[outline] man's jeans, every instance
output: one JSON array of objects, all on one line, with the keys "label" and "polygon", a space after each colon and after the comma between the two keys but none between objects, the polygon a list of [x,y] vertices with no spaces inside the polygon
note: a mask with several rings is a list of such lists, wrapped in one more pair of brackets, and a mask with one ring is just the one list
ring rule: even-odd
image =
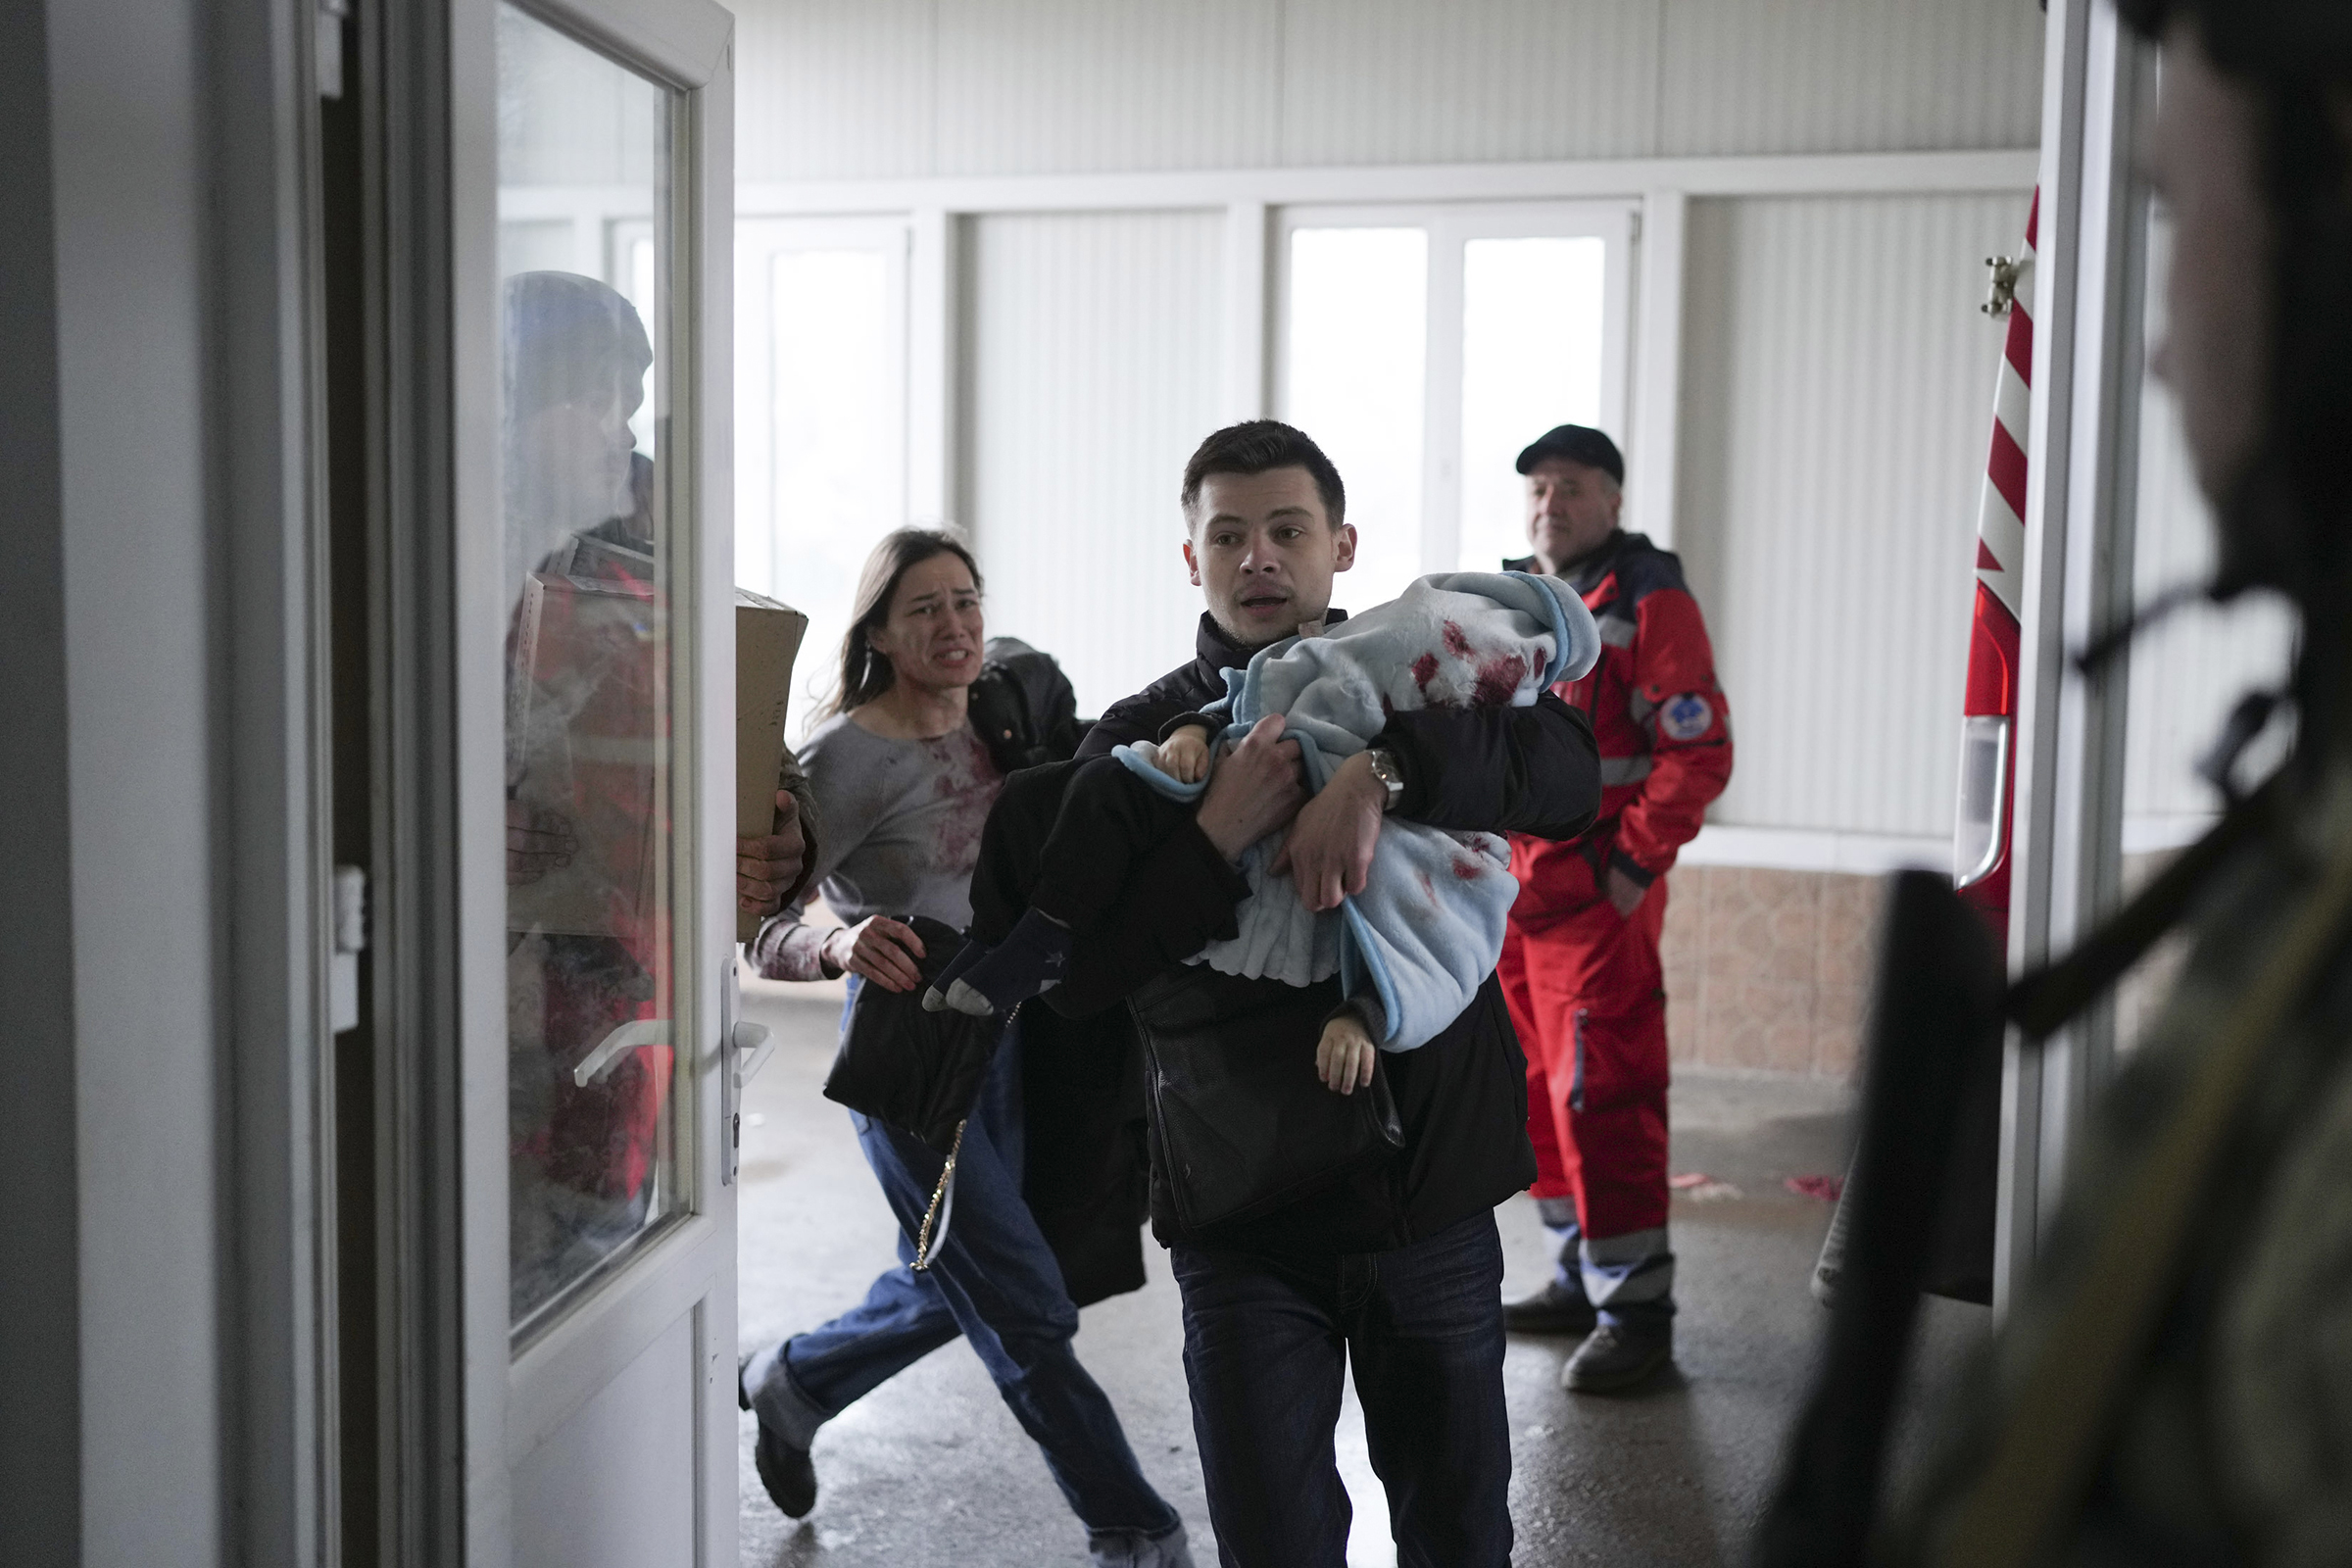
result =
[{"label": "man's jeans", "polygon": [[1179,1517],[1145,1480],[1108,1399],[1076,1358],[1070,1344],[1079,1322],[1056,1261],[1022,1196],[1023,1131],[1017,1031],[1007,1031],[963,1134],[948,1233],[927,1272],[914,1272],[909,1236],[917,1233],[945,1160],[917,1140],[852,1112],[861,1147],[901,1225],[900,1265],[875,1279],[863,1302],[823,1326],[758,1354],[746,1367],[746,1384],[760,1421],[801,1447],[824,1421],[924,1355],[961,1336],[968,1340],[1025,1431],[1038,1443],[1050,1470],[1078,1518],[1098,1537],[1109,1531],[1157,1538],[1179,1527]]},{"label": "man's jeans", "polygon": [[1511,1457],[1502,1378],[1505,1338],[1500,1312],[1501,1251],[1493,1214],[1482,1212],[1403,1249],[1373,1254],[1279,1257],[1179,1246],[1172,1262],[1184,1298],[1187,1371],[1212,1523],[1227,1568],[1343,1568],[1351,1511],[1335,1464],[1334,1442],[1345,1366],[1351,1357],[1373,1466],[1388,1493],[1400,1568],[1483,1568],[1507,1564],[1513,1537],[1506,1505]]}]

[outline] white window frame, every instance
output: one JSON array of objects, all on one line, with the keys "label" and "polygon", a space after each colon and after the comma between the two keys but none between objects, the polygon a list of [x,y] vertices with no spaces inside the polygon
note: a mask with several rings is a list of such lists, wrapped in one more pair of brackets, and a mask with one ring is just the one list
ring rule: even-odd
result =
[{"label": "white window frame", "polygon": [[913,226],[908,218],[888,216],[765,218],[739,212],[735,227],[737,388],[736,419],[737,578],[743,584],[797,605],[791,584],[777,573],[773,509],[776,489],[772,409],[766,392],[752,394],[755,386],[772,389],[775,380],[772,269],[778,255],[799,251],[860,250],[880,252],[886,257],[892,338],[889,351],[898,412],[901,521],[924,516],[915,502],[911,343]]},{"label": "white window frame", "polygon": [[1274,408],[1289,408],[1292,235],[1303,228],[1419,228],[1428,236],[1420,568],[1429,572],[1459,570],[1461,524],[1461,443],[1465,246],[1477,238],[1600,238],[1605,248],[1600,425],[1624,440],[1631,396],[1635,249],[1640,203],[1630,200],[1491,204],[1290,205],[1278,210],[1269,264],[1273,307],[1267,326],[1274,367]]}]

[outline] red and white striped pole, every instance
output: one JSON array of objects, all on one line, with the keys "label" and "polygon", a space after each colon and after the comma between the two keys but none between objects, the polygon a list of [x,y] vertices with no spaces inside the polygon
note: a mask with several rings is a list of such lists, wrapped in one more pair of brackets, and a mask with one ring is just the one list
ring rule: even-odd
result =
[{"label": "red and white striped pole", "polygon": [[2031,290],[2039,209],[2036,191],[2016,269],[2002,361],[1999,368],[1987,473],[1981,500],[1974,609],[1962,729],[1960,789],[1955,838],[1955,887],[2002,934],[2006,929],[2009,897],[2025,525],[2033,340]]}]

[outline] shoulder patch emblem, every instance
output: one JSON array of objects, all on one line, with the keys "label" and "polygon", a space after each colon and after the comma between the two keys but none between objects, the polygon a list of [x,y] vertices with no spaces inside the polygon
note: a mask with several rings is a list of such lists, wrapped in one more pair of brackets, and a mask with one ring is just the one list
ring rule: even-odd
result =
[{"label": "shoulder patch emblem", "polygon": [[1694,693],[1687,693],[1668,700],[1660,710],[1659,726],[1667,738],[1681,743],[1694,740],[1706,733],[1712,726],[1714,717],[1711,706],[1704,697]]}]

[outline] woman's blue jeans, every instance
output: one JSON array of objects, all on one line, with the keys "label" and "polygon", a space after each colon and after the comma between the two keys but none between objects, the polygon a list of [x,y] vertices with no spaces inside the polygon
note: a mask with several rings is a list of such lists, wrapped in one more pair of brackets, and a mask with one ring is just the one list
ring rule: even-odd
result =
[{"label": "woman's blue jeans", "polygon": [[1071,1508],[1092,1533],[1130,1531],[1156,1538],[1177,1527],[1180,1517],[1145,1480],[1108,1398],[1077,1360],[1071,1343],[1079,1321],[1059,1268],[1022,1195],[1024,1135],[1018,1029],[1008,1027],[962,1136],[950,1230],[926,1272],[912,1270],[913,1245],[945,1160],[914,1138],[852,1112],[861,1148],[900,1224],[900,1265],[876,1278],[862,1302],[818,1329],[795,1337],[747,1364],[746,1383],[760,1421],[799,1446],[807,1446],[818,1426],[908,1365],[960,1335],[969,1341],[1013,1414],[1036,1443]]}]

